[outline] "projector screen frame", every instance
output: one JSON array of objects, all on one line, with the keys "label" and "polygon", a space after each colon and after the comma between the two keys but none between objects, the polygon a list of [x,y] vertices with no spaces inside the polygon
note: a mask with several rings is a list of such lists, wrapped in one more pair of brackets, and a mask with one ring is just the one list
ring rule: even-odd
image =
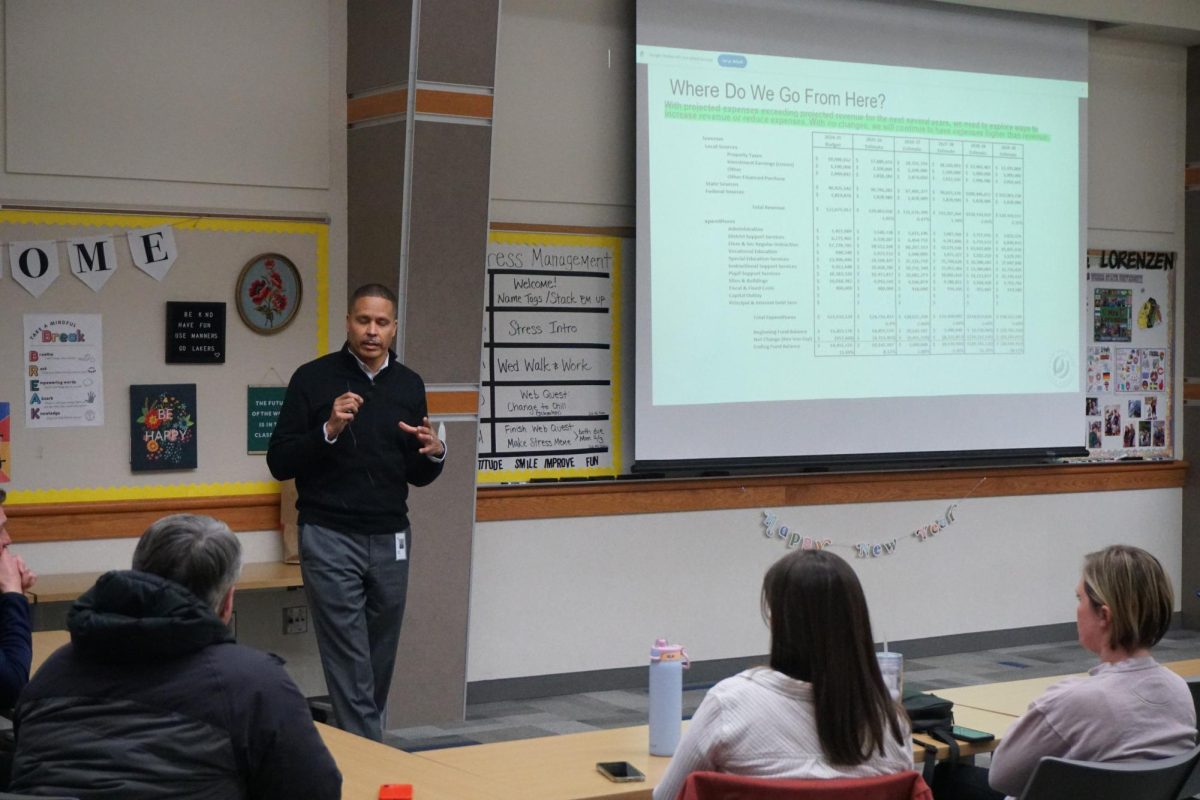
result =
[{"label": "projector screen frame", "polygon": [[[922,451],[880,448],[878,452],[868,452],[869,447],[846,453],[828,451],[762,456],[750,452],[694,457],[688,452],[662,459],[657,452],[644,456],[643,437],[636,435],[642,426],[659,424],[643,413],[642,393],[647,391],[644,365],[650,353],[650,335],[639,314],[637,344],[637,412],[634,416],[634,474],[675,473],[766,472],[917,468],[979,464],[1025,464],[1053,462],[1063,458],[1087,455],[1086,448],[1069,440],[1084,438],[1058,426],[1017,444],[1033,443],[1036,447],[949,449],[950,441],[931,442],[942,447]],[[983,24],[998,20],[1024,25],[1030,21],[1054,29],[1069,29],[1083,58],[1082,77],[1086,82],[1087,34],[1082,25],[1069,21],[974,9],[951,9],[924,2],[878,4],[868,1],[858,5],[904,7],[924,13],[951,14]],[[781,421],[772,411],[773,402],[742,402],[733,404],[740,411],[717,424],[698,426],[691,420],[683,427],[689,436],[738,440],[740,426],[762,424],[778,431]],[[1079,101],[1078,198],[1075,287],[1081,293],[1085,287],[1086,217],[1086,91]],[[639,185],[638,226],[638,302],[648,284],[645,275],[653,234]],[[1076,381],[1063,394],[1077,396],[1082,410],[1082,372],[1086,324],[1080,309],[1083,301],[1075,297],[1078,324],[1074,354]],[[640,122],[637,127],[637,169],[640,175],[649,175],[647,126]],[[640,115],[647,106],[646,64],[637,64],[636,100]],[[827,414],[816,414],[794,420],[795,425],[833,425],[836,419]],[[639,15],[638,46],[699,46],[676,40],[647,43],[642,40]],[[985,47],[974,55],[985,65],[996,55]],[[1038,76],[1037,59],[1025,58],[1030,75]],[[664,405],[669,415],[684,412],[688,406]],[[1069,416],[1064,404],[1060,402],[1056,416],[1061,422]],[[930,54],[929,59],[953,62],[953,56]],[[1035,49],[1045,43],[1035,34],[1028,44]],[[768,46],[750,53],[776,53],[779,49]],[[1080,74],[1055,76],[1051,79],[1081,78]],[[954,63],[937,63],[937,67],[952,68]],[[815,57],[830,58],[829,52],[818,52]],[[660,0],[646,5],[672,5]],[[763,415],[771,421],[761,423]],[[922,398],[906,397],[919,402]]]}]

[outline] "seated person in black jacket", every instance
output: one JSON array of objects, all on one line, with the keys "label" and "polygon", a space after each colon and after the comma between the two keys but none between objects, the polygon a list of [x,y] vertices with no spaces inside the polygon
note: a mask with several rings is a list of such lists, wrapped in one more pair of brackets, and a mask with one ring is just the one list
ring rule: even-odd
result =
[{"label": "seated person in black jacket", "polygon": [[241,544],[224,523],[203,516],[177,515],[156,521],[142,536],[133,555],[133,570],[108,572],[72,606],[67,623],[72,639],[45,662],[19,699],[14,720],[17,742],[12,785],[13,792],[127,800],[221,798],[338,800],[342,776],[314,726],[305,700],[276,657],[236,644],[226,624],[232,615],[234,586],[241,568]]},{"label": "seated person in black jacket", "polygon": [[28,681],[32,654],[29,604],[24,594],[34,583],[37,577],[26,566],[22,558],[9,550],[12,541],[6,527],[7,517],[2,506],[6,498],[6,492],[0,488],[0,708],[7,709],[13,706],[19,693]]}]

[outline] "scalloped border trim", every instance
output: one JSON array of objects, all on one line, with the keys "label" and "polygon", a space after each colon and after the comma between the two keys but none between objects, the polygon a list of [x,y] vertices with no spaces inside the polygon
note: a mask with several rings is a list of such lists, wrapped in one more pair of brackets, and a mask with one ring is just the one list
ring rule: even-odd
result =
[{"label": "scalloped border trim", "polygon": [[104,227],[134,229],[171,225],[177,228],[207,231],[311,235],[315,237],[316,257],[316,353],[323,356],[328,345],[330,317],[328,306],[329,293],[328,224],[323,222],[304,222],[288,220],[270,220],[218,217],[195,217],[184,214],[141,214],[126,212],[103,212],[0,209],[0,222],[52,226]]}]

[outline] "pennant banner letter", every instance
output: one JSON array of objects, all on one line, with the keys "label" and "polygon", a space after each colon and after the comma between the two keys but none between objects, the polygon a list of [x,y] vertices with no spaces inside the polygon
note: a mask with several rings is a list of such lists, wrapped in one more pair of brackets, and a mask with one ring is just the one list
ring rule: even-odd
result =
[{"label": "pennant banner letter", "polygon": [[129,230],[127,234],[132,260],[136,266],[159,281],[163,280],[176,259],[177,252],[172,228],[169,224],[155,228]]},{"label": "pennant banner letter", "polygon": [[93,290],[98,292],[118,268],[112,236],[95,237],[68,240],[67,249],[71,272]]},{"label": "pennant banner letter", "polygon": [[32,295],[38,298],[60,275],[57,247],[55,241],[41,241],[39,242],[9,242],[9,260],[12,277]]}]

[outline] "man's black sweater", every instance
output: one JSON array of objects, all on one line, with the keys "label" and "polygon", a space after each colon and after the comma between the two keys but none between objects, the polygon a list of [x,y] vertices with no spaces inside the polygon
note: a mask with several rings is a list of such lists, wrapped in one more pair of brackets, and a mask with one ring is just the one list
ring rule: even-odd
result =
[{"label": "man's black sweater", "polygon": [[[313,524],[344,532],[366,534],[392,534],[407,527],[407,484],[424,487],[441,473],[442,464],[420,453],[418,439],[397,427],[400,420],[419,427],[427,412],[424,384],[420,377],[389,352],[389,365],[370,380],[346,345],[340,350],[302,365],[293,375],[268,449],[267,462],[272,475],[278,480],[297,479],[299,524]],[[325,441],[324,425],[329,419],[334,399],[350,390],[365,400],[355,417],[332,444]]]}]

